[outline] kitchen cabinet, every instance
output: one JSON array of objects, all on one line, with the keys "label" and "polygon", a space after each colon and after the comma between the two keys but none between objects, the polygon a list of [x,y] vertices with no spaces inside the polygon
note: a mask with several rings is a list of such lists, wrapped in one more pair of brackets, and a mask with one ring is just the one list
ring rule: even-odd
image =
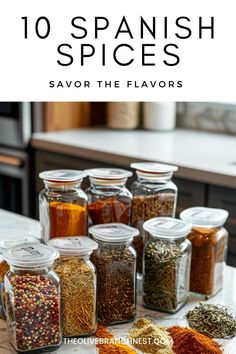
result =
[{"label": "kitchen cabinet", "polygon": [[[185,179],[179,178],[174,178],[174,181],[178,187],[178,195],[177,216],[184,209],[195,206],[206,206],[219,208],[223,208],[229,211],[230,215],[226,227],[230,234],[229,238],[228,257],[227,262],[229,265],[236,266],[236,190],[221,187]],[[39,150],[35,150],[34,154],[35,158],[35,216],[38,217],[38,194],[43,187],[43,182],[37,177],[40,171],[53,169],[85,169],[99,167],[111,167],[111,164],[99,162],[90,159],[86,159],[79,157],[71,156]],[[124,162],[124,166],[117,165],[115,159],[112,167],[116,167],[128,169],[129,168]],[[129,179],[127,184],[128,189],[135,178],[135,175]],[[83,184],[84,189],[88,184],[88,180],[86,179]]]},{"label": "kitchen cabinet", "polygon": [[228,257],[228,264],[236,266],[236,190],[228,188],[223,188],[216,186],[209,186],[208,196],[208,200],[207,205],[210,207],[222,208],[229,211],[229,217],[227,222],[225,226],[229,233]]}]

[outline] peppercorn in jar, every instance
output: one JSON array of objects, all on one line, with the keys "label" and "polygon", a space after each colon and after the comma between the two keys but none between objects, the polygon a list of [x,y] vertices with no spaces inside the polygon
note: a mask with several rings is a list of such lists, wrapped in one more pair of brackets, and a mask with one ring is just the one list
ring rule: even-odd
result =
[{"label": "peppercorn in jar", "polygon": [[54,270],[60,278],[61,286],[62,325],[63,333],[63,337],[74,337],[92,335],[96,330],[96,273],[95,268],[90,259],[91,252],[98,247],[97,243],[88,237],[82,236],[77,237],[55,238],[47,243],[58,250],[60,254],[59,258],[55,263],[53,267]]},{"label": "peppercorn in jar", "polygon": [[87,197],[83,190],[80,188],[82,180],[86,175],[83,171],[71,170],[53,170],[51,171],[45,171],[40,173],[39,176],[44,181],[45,187],[39,194],[39,207],[42,238],[45,243],[50,239],[55,237],[78,236],[87,234]]},{"label": "peppercorn in jar", "polygon": [[132,172],[121,169],[99,168],[91,169],[86,170],[90,181],[90,186],[86,191],[88,198],[88,204],[89,220],[91,225],[110,223],[119,222],[117,223],[129,224],[130,220],[132,201],[132,195],[126,187],[126,182],[128,177],[132,176]]},{"label": "peppercorn in jar", "polygon": [[96,267],[98,284],[97,298],[98,314],[98,320],[105,325],[110,325],[132,321],[134,319],[136,310],[136,253],[131,244],[133,237],[138,235],[139,231],[136,229],[120,223],[114,223],[110,224],[98,225],[89,228],[89,232],[98,243],[98,249],[93,252],[92,257],[92,261]]},{"label": "peppercorn in jar", "polygon": [[181,219],[192,223],[192,230],[188,237],[192,244],[192,256],[190,282],[190,291],[196,294],[201,295],[213,296],[215,294],[223,287],[223,271],[225,262],[228,239],[228,233],[223,226],[228,217],[228,212],[222,209],[202,207],[195,207],[184,210],[180,215]]},{"label": "peppercorn in jar", "polygon": [[12,247],[4,254],[5,261],[9,264],[10,268],[5,277],[6,303],[6,312],[8,332],[9,339],[15,350],[19,352],[27,352],[34,353],[49,351],[53,351],[59,348],[62,341],[60,311],[60,292],[59,277],[50,269],[54,261],[59,255],[57,251],[47,246],[40,244],[29,244]]},{"label": "peppercorn in jar", "polygon": [[131,221],[131,225],[139,229],[140,231],[140,235],[134,239],[134,247],[137,253],[137,269],[138,273],[142,273],[142,258],[144,245],[147,239],[147,235],[143,229],[143,223],[148,220],[155,217],[175,217],[177,197],[177,187],[171,180],[174,172],[178,169],[176,166],[161,164],[153,162],[141,162],[139,163],[132,163],[130,167],[136,169],[137,180],[131,185],[131,191],[133,195],[133,199]]},{"label": "peppercorn in jar", "polygon": [[144,264],[143,277],[143,302],[146,307],[166,312],[174,313],[184,305],[187,299],[189,288],[190,267],[191,257],[191,242],[186,238],[191,229],[191,224],[185,222],[177,219],[165,217],[158,217],[146,221],[143,225],[144,230],[148,232],[149,238],[144,247],[144,253],[143,260]]},{"label": "peppercorn in jar", "polygon": [[23,238],[18,238],[10,240],[4,240],[0,241],[0,318],[4,319],[6,318],[5,299],[4,275],[7,273],[10,268],[6,261],[5,261],[3,256],[6,251],[11,247],[18,245],[26,244],[31,243],[37,243],[41,242],[37,239],[32,237],[27,237]]}]

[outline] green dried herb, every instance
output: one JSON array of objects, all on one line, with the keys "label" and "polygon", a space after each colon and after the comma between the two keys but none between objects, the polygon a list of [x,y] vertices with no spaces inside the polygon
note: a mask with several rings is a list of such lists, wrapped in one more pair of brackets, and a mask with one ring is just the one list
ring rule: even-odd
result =
[{"label": "green dried herb", "polygon": [[188,320],[189,324],[192,328],[213,338],[221,338],[223,339],[230,338],[235,335],[236,331],[236,320],[232,313],[230,309],[226,307],[221,305],[207,304],[200,303],[200,304],[196,306],[193,310],[188,312],[186,316]]},{"label": "green dried herb", "polygon": [[165,311],[174,311],[178,309],[178,307],[184,303],[186,299],[186,272],[188,259],[187,255],[182,254],[180,247],[176,244],[170,243],[165,243],[162,241],[155,241],[149,240],[146,245],[144,252],[144,267],[145,265],[143,282],[144,292],[144,304],[148,307]]}]

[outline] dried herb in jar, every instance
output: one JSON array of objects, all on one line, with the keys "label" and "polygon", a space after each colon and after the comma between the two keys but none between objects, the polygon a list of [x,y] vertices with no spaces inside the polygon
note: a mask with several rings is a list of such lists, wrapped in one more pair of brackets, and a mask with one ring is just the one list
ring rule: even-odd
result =
[{"label": "dried herb in jar", "polygon": [[60,345],[61,340],[60,331],[60,301],[58,289],[49,277],[42,275],[35,275],[25,274],[19,275],[15,274],[10,277],[11,286],[13,287],[14,297],[11,292],[7,292],[7,308],[9,320],[14,322],[15,334],[16,338],[15,338],[17,349],[23,351],[35,350],[40,348]]},{"label": "dried herb in jar", "polygon": [[66,257],[68,256],[61,256],[54,266],[54,270],[59,276],[61,283],[61,295],[62,317],[62,323],[63,335],[70,337],[92,334],[96,329],[96,289],[95,270],[81,258],[75,256]]},{"label": "dried herb in jar", "polygon": [[148,241],[145,247],[144,256],[144,262],[145,266],[143,282],[144,294],[144,302],[146,306],[168,311],[174,311],[182,301],[185,301],[186,293],[185,285],[186,267],[188,256],[181,253],[181,249],[175,244],[168,244],[161,241]]},{"label": "dried herb in jar", "polygon": [[93,202],[88,205],[88,210],[91,221],[93,225],[117,222],[125,224],[129,224],[130,220],[131,208],[132,203],[131,198],[123,196],[114,196],[114,197],[99,199]]},{"label": "dried herb in jar", "polygon": [[132,211],[131,220],[131,225],[139,229],[140,231],[140,235],[134,239],[133,244],[135,249],[137,253],[137,268],[138,272],[142,272],[142,258],[144,245],[147,238],[145,233],[142,227],[144,222],[152,218],[162,216],[173,217],[175,212],[175,193],[171,193],[166,191],[155,195],[137,195],[133,197]]},{"label": "dried herb in jar", "polygon": [[115,244],[113,247],[110,245],[104,246],[99,250],[95,251],[92,256],[92,260],[96,267],[97,271],[97,280],[98,288],[97,295],[98,317],[99,321],[105,325],[130,321],[135,317],[136,299],[136,256],[124,245],[119,245]]},{"label": "dried herb in jar", "polygon": [[225,229],[221,228],[213,228],[209,229],[197,228],[193,228],[188,237],[192,244],[192,259],[191,264],[190,287],[190,291],[206,295],[212,295],[216,292],[221,289],[223,282],[223,267],[225,254],[225,250],[227,242],[227,233]]},{"label": "dried herb in jar", "polygon": [[50,212],[50,238],[68,236],[72,236],[87,235],[87,207],[81,205],[69,203],[59,202],[50,202],[49,206]]},{"label": "dried herb in jar", "polygon": [[233,315],[230,309],[224,306],[211,304],[206,303],[206,304],[201,303],[196,306],[193,310],[188,312],[186,316],[190,325],[192,328],[213,338],[224,338],[222,339],[230,338],[235,335],[236,331],[236,319]]}]

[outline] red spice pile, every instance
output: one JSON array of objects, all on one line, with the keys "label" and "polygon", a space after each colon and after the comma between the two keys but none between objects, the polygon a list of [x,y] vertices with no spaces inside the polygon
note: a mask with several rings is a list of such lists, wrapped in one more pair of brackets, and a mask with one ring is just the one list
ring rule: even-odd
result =
[{"label": "red spice pile", "polygon": [[182,327],[174,326],[168,329],[168,330],[174,342],[173,349],[176,354],[222,354],[223,352],[220,345],[212,339],[207,336],[196,331],[192,329]]}]

